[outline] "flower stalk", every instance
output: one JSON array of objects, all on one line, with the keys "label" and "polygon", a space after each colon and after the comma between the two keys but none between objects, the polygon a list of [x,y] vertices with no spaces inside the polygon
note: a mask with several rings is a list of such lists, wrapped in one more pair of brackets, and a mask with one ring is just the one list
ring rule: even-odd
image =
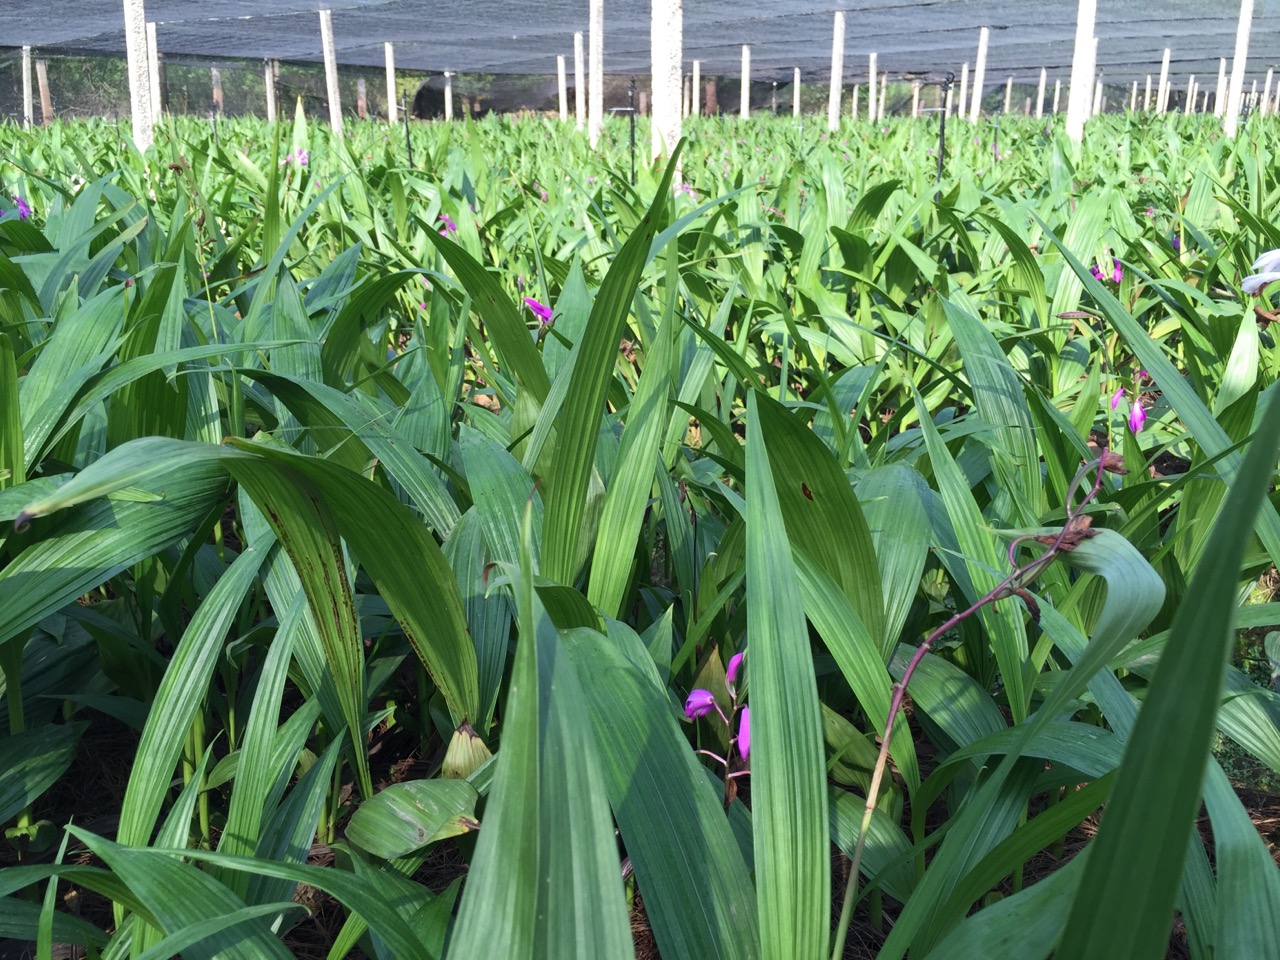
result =
[{"label": "flower stalk", "polygon": [[[842,956],[849,923],[858,886],[865,843],[888,764],[891,739],[908,687],[916,669],[938,640],[985,606],[1015,596],[1022,600],[1033,620],[1039,622],[1039,606],[1027,588],[1056,558],[1097,533],[1091,529],[1091,517],[1083,511],[1100,493],[1104,472],[1127,473],[1121,456],[1104,448],[1099,457],[1084,464],[1073,479],[1066,496],[1068,508],[1065,524],[1056,534],[1049,536],[1026,535],[1016,538],[1009,544],[1008,557],[1012,571],[987,593],[965,609],[955,614],[934,630],[917,648],[898,682],[894,685],[876,763],[872,775],[850,869],[832,954],[833,960]],[[1018,547],[1028,541],[1035,541],[1047,547],[1045,551],[1027,562],[1019,565],[1016,558]],[[1095,474],[1087,493],[1078,505],[1072,506],[1078,491],[1092,470]]]}]

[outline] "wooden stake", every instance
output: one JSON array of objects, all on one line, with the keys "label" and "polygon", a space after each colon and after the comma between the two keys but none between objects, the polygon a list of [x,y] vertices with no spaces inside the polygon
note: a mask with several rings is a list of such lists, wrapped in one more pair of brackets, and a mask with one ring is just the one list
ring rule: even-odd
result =
[{"label": "wooden stake", "polygon": [[1193,109],[1195,97],[1195,74],[1189,75],[1186,100],[1184,106],[1184,115],[1190,115]]},{"label": "wooden stake", "polygon": [[840,116],[845,38],[845,16],[842,10],[834,13],[830,85],[828,107],[828,129],[832,132],[838,131]]},{"label": "wooden stake", "polygon": [[41,106],[41,121],[43,126],[48,126],[53,122],[54,114],[47,74],[47,64],[45,60],[40,59],[35,62],[37,81]]},{"label": "wooden stake", "polygon": [[1055,80],[1054,91],[1052,106],[1052,112],[1056,115],[1059,111],[1061,88],[1061,80]]},{"label": "wooden stake", "polygon": [[1138,87],[1138,81],[1135,79],[1132,84],[1129,106],[1130,113],[1136,112]]},{"label": "wooden stake", "polygon": [[384,54],[386,77],[387,101],[387,118],[389,124],[396,124],[398,117],[398,103],[394,48],[391,42],[384,42]]},{"label": "wooden stake", "polygon": [[147,59],[146,19],[143,0],[124,0],[124,15],[128,78],[130,93],[133,138],[138,151],[144,151],[153,144],[153,116],[150,92],[150,82]]},{"label": "wooden stake", "polygon": [[801,113],[801,72],[799,67],[795,67],[793,71],[793,117],[799,117]]},{"label": "wooden stake", "polygon": [[968,97],[969,63],[965,62],[962,67],[959,94],[959,98],[958,107],[956,113],[957,117],[961,119],[967,119]]},{"label": "wooden stake", "polygon": [[750,47],[743,44],[741,56],[741,83],[740,106],[740,119],[748,119],[750,115],[750,94],[751,60]]},{"label": "wooden stake", "polygon": [[1047,69],[1042,67],[1039,80],[1036,100],[1035,117],[1040,119],[1043,115],[1043,111],[1045,98],[1047,77]]},{"label": "wooden stake", "polygon": [[652,98],[651,146],[653,157],[671,156],[682,135],[681,99],[683,54],[682,45],[683,21],[683,0],[653,0],[651,7],[651,78]]},{"label": "wooden stake", "polygon": [[1224,119],[1224,135],[1234,138],[1237,133],[1247,59],[1254,4],[1253,0],[1241,0],[1239,17]]},{"label": "wooden stake", "polygon": [[1090,109],[1090,100],[1093,93],[1094,53],[1095,48],[1094,37],[1096,18],[1096,0],[1079,0],[1067,111],[1066,132],[1074,143],[1082,142],[1084,126]]},{"label": "wooden stake", "polygon": [[224,100],[220,68],[216,67],[210,67],[211,83],[211,93],[214,114],[221,115],[224,111]]},{"label": "wooden stake", "polygon": [[[453,76],[453,72],[447,71],[444,74],[445,85],[444,92],[444,120],[451,121],[454,115],[453,94],[452,80]],[[464,108],[466,106],[464,97]]]},{"label": "wooden stake", "polygon": [[1003,112],[1007,114],[1011,112],[1013,76],[1008,76],[1005,91]]},{"label": "wooden stake", "polygon": [[1148,112],[1151,107],[1151,76],[1149,73],[1146,77],[1146,81],[1143,105],[1143,111]]},{"label": "wooden stake", "polygon": [[878,101],[877,90],[878,71],[877,66],[877,53],[871,52],[868,59],[869,67],[867,102],[867,116],[870,121],[875,122]]},{"label": "wooden stake", "polygon": [[911,89],[912,96],[911,113],[912,118],[918,118],[919,114],[919,103],[921,88],[921,84],[918,80],[912,82]]},{"label": "wooden stake", "polygon": [[560,121],[565,122],[568,118],[568,103],[567,80],[566,61],[564,55],[557,55],[557,71],[559,110]]},{"label": "wooden stake", "polygon": [[324,9],[319,11],[324,64],[325,68],[327,93],[331,127],[334,133],[341,137],[343,130],[343,125],[333,32],[331,10]]},{"label": "wooden stake", "polygon": [[1265,115],[1270,111],[1270,106],[1273,77],[1273,68],[1268,68],[1265,78],[1264,87],[1261,99],[1259,103],[1259,113]]},{"label": "wooden stake", "polygon": [[701,60],[694,60],[692,64],[691,95],[691,115],[696,116],[700,114],[701,110]]},{"label": "wooden stake", "polygon": [[365,77],[357,77],[357,117],[362,120],[367,119],[368,108],[367,95],[367,86]]},{"label": "wooden stake", "polygon": [[852,87],[851,94],[851,119],[858,120],[858,110],[859,102],[860,84],[855,83]]},{"label": "wooden stake", "polygon": [[983,84],[985,77],[986,62],[989,39],[989,27],[982,27],[980,31],[978,51],[973,77],[972,104],[970,111],[970,121],[976,123],[980,117]]}]

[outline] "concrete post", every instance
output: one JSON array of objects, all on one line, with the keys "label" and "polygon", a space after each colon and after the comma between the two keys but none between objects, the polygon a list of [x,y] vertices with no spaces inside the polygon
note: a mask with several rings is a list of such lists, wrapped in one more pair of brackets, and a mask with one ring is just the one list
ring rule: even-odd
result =
[{"label": "concrete post", "polygon": [[384,42],[384,54],[386,77],[387,99],[387,119],[390,124],[396,123],[398,118],[398,103],[394,51],[392,42]]},{"label": "concrete post", "polygon": [[835,11],[834,20],[831,62],[831,71],[828,107],[828,130],[835,133],[839,126],[842,88],[845,36],[845,16],[843,11]]},{"label": "concrete post", "polygon": [[133,140],[139,151],[144,151],[153,144],[153,115],[150,92],[150,80],[148,67],[145,10],[143,0],[124,0],[124,19],[128,75],[130,94]]},{"label": "concrete post", "polygon": [[331,127],[334,133],[341,137],[343,130],[343,126],[333,32],[331,10],[324,9],[319,11],[321,27],[321,35],[326,78],[326,85]]},{"label": "concrete post", "polygon": [[683,0],[653,0],[651,7],[651,79],[652,95],[651,144],[653,157],[664,156],[670,157],[682,134],[681,102],[683,53],[682,48],[683,14]]},{"label": "concrete post", "polygon": [[590,0],[589,37],[588,135],[590,145],[595,149],[602,134],[604,110],[603,69],[604,44],[603,37],[604,24],[603,17],[603,0]]},{"label": "concrete post", "polygon": [[1094,34],[1096,19],[1096,0],[1079,0],[1074,48],[1067,110],[1066,131],[1072,141],[1078,143],[1082,140],[1084,127],[1090,108],[1090,99],[1093,93],[1094,51]]},{"label": "concrete post", "polygon": [[1249,43],[1254,4],[1253,0],[1241,0],[1235,47],[1233,55],[1224,122],[1224,134],[1229,137],[1234,137],[1237,132]]},{"label": "concrete post", "polygon": [[153,123],[159,123],[162,116],[162,100],[160,80],[157,34],[157,26],[155,22],[148,22],[146,26],[147,34],[147,52],[150,96],[153,116]]},{"label": "concrete post", "polygon": [[557,73],[560,121],[565,122],[568,118],[568,105],[566,63],[564,55],[557,55]]},{"label": "concrete post", "polygon": [[982,27],[980,31],[978,52],[973,75],[972,104],[970,111],[970,121],[976,123],[980,115],[983,85],[985,77],[986,62],[989,39],[989,27]]}]

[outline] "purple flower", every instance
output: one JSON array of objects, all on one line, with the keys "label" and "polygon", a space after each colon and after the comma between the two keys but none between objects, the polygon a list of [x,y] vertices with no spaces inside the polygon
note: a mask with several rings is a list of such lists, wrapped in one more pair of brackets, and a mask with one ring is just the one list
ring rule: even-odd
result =
[{"label": "purple flower", "polygon": [[714,696],[710,691],[699,688],[692,691],[685,702],[685,713],[688,718],[692,719],[703,716],[716,708],[716,702]]},{"label": "purple flower", "polygon": [[1120,260],[1117,258],[1113,258],[1113,266],[1112,279],[1114,283],[1118,284],[1122,281],[1123,275],[1123,271]]},{"label": "purple flower", "polygon": [[1146,413],[1143,407],[1140,399],[1135,399],[1131,407],[1128,420],[1129,426],[1132,432],[1136,434],[1141,431],[1146,420]]},{"label": "purple flower", "polygon": [[1104,277],[1099,267],[1095,263],[1090,270],[1092,276],[1097,280],[1102,281]]},{"label": "purple flower", "polygon": [[1123,387],[1116,389],[1111,398],[1110,404],[1112,411],[1117,409],[1122,398],[1124,397],[1125,391]]},{"label": "purple flower", "polygon": [[1181,244],[1180,243],[1180,237],[1176,235],[1172,239],[1172,246],[1175,251],[1180,251]]},{"label": "purple flower", "polygon": [[729,662],[726,672],[726,683],[731,689],[736,682],[743,658],[743,653],[737,653],[732,656]]},{"label": "purple flower", "polygon": [[1145,216],[1149,217],[1154,217],[1156,213],[1155,208],[1149,205],[1145,211]]},{"label": "purple flower", "polygon": [[750,747],[750,711],[749,707],[743,707],[741,714],[737,742],[739,754],[744,760],[749,757]]},{"label": "purple flower", "polygon": [[455,222],[445,213],[441,212],[438,219],[445,226],[439,231],[441,235],[447,236],[457,232],[457,227]]},{"label": "purple flower", "polygon": [[24,220],[31,216],[31,209],[23,197],[15,196],[12,198],[16,205],[20,220]]},{"label": "purple flower", "polygon": [[543,325],[551,322],[553,315],[553,310],[549,307],[532,298],[526,297],[524,303]]}]

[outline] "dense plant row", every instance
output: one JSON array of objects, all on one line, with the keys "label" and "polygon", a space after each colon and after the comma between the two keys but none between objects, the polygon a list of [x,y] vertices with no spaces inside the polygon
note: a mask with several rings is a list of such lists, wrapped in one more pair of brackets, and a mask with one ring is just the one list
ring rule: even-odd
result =
[{"label": "dense plant row", "polygon": [[[632,957],[631,913],[664,957],[841,957],[850,938],[881,957],[1163,956],[1175,907],[1192,957],[1280,956],[1280,872],[1211,750],[1216,730],[1271,770],[1280,770],[1280,700],[1229,659],[1236,630],[1280,622],[1253,585],[1280,557],[1274,312],[1240,287],[1258,254],[1277,246],[1276,128],[1260,117],[1233,143],[1207,118],[1097,117],[1080,152],[1048,121],[952,126],[940,181],[936,121],[851,125],[837,137],[789,120],[696,122],[677,164],[631,170],[624,126],[612,126],[597,156],[571,128],[535,121],[413,126],[411,167],[402,129],[352,124],[343,143],[298,118],[291,126],[170,120],[144,157],[110,123],[0,130],[3,213],[0,217],[0,658],[8,710],[0,718],[0,812],[13,851],[0,875],[0,937],[83,944],[100,957],[289,957],[301,883],[347,910],[328,957]],[[120,786],[78,783],[102,729],[126,744]],[[1105,806],[1097,839],[1069,858],[1061,843]],[[111,912],[81,916],[59,905],[68,888]],[[466,879],[433,883],[432,863],[465,861]],[[877,753],[909,670],[906,709]],[[832,845],[857,863],[852,880],[831,864]],[[1194,833],[1202,795],[1211,826]]]}]

